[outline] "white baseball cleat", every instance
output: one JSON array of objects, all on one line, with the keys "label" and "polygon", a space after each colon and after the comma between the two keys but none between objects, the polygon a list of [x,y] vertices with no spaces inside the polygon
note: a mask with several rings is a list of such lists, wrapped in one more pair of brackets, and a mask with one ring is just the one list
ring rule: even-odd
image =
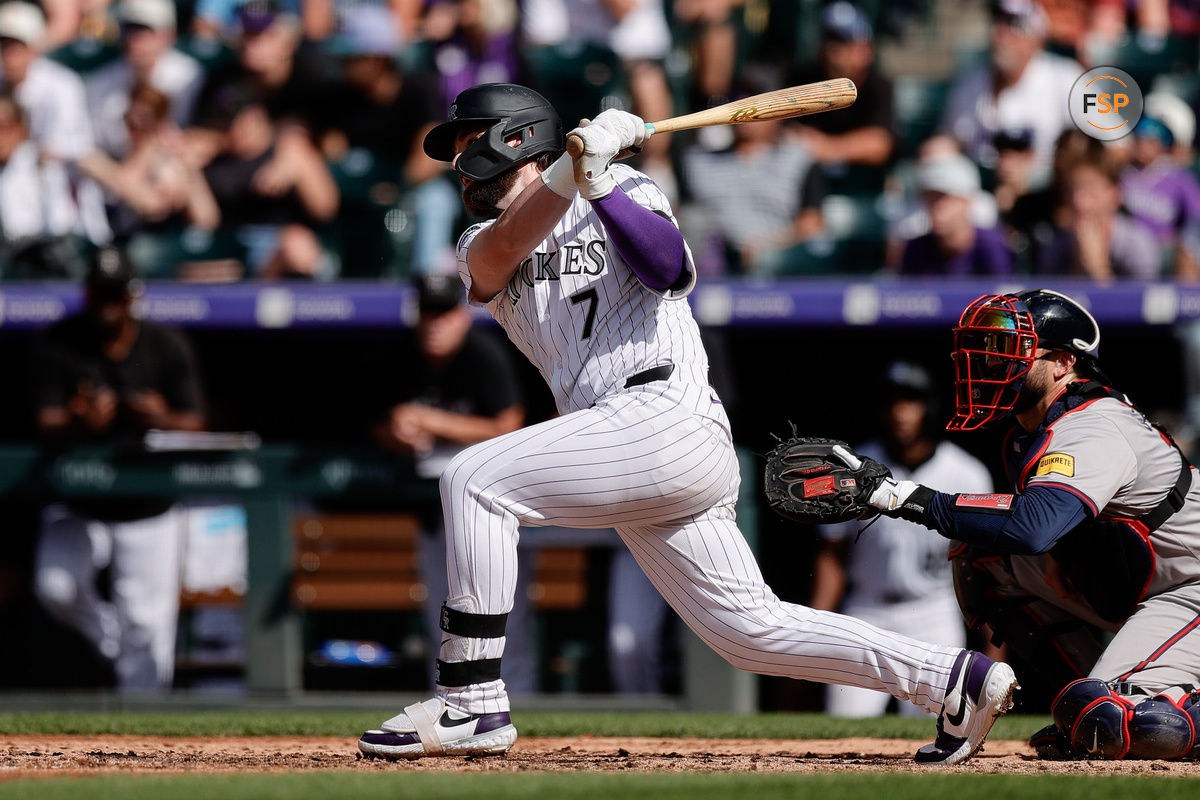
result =
[{"label": "white baseball cleat", "polygon": [[1014,673],[1010,666],[1002,662],[997,662],[978,652],[964,650],[959,656],[952,670],[942,710],[937,721],[938,734],[935,741],[919,749],[913,759],[920,763],[951,765],[964,762],[980,750],[995,721],[1013,706],[1013,693],[1020,688]]},{"label": "white baseball cleat", "polygon": [[441,698],[436,697],[406,708],[403,713],[383,722],[379,729],[366,731],[358,741],[359,751],[370,757],[380,757],[393,760],[417,758],[434,755],[494,755],[506,753],[519,738],[507,712],[484,714],[466,714],[449,709]]}]

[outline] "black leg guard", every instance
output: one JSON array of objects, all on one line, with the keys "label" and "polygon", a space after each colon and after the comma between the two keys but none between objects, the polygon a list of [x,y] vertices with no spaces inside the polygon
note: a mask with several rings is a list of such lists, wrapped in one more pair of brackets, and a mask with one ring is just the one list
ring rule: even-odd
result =
[{"label": "black leg guard", "polygon": [[[459,611],[443,604],[440,616],[440,626],[443,631],[457,636],[469,638],[499,638],[504,636],[507,614],[486,615]],[[435,683],[440,686],[458,687],[498,680],[501,676],[501,658],[448,662],[438,658],[435,663]]]}]

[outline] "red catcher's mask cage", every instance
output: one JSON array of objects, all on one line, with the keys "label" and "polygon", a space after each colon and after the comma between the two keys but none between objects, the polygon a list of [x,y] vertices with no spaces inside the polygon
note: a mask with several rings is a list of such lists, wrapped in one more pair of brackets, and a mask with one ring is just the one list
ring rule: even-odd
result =
[{"label": "red catcher's mask cage", "polygon": [[947,425],[947,430],[975,430],[1003,417],[1013,408],[1024,382],[1024,377],[1032,365],[1038,342],[1032,315],[1023,303],[1010,295],[983,295],[967,306],[954,330],[954,349],[952,355],[955,367],[955,415]]}]

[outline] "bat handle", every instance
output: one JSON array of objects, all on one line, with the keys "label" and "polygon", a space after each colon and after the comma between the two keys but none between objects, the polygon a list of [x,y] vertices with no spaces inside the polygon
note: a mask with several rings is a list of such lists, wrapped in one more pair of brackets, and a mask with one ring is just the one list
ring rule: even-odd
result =
[{"label": "bat handle", "polygon": [[[581,137],[574,133],[567,135],[566,142],[566,149],[569,155],[573,158],[578,158],[583,154],[585,145]],[[645,123],[647,135],[652,135],[655,131],[655,127],[653,123]]]}]

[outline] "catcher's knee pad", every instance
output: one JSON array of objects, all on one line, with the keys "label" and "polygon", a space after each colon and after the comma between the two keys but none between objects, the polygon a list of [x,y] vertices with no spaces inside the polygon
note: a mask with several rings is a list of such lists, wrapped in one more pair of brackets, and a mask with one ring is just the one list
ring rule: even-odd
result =
[{"label": "catcher's knee pad", "polygon": [[1088,678],[1074,681],[1066,686],[1054,701],[1051,710],[1055,724],[1067,737],[1072,748],[1082,755],[1117,760],[1124,758],[1130,749],[1130,720],[1133,714],[1133,705],[1116,693],[1103,681]]}]

